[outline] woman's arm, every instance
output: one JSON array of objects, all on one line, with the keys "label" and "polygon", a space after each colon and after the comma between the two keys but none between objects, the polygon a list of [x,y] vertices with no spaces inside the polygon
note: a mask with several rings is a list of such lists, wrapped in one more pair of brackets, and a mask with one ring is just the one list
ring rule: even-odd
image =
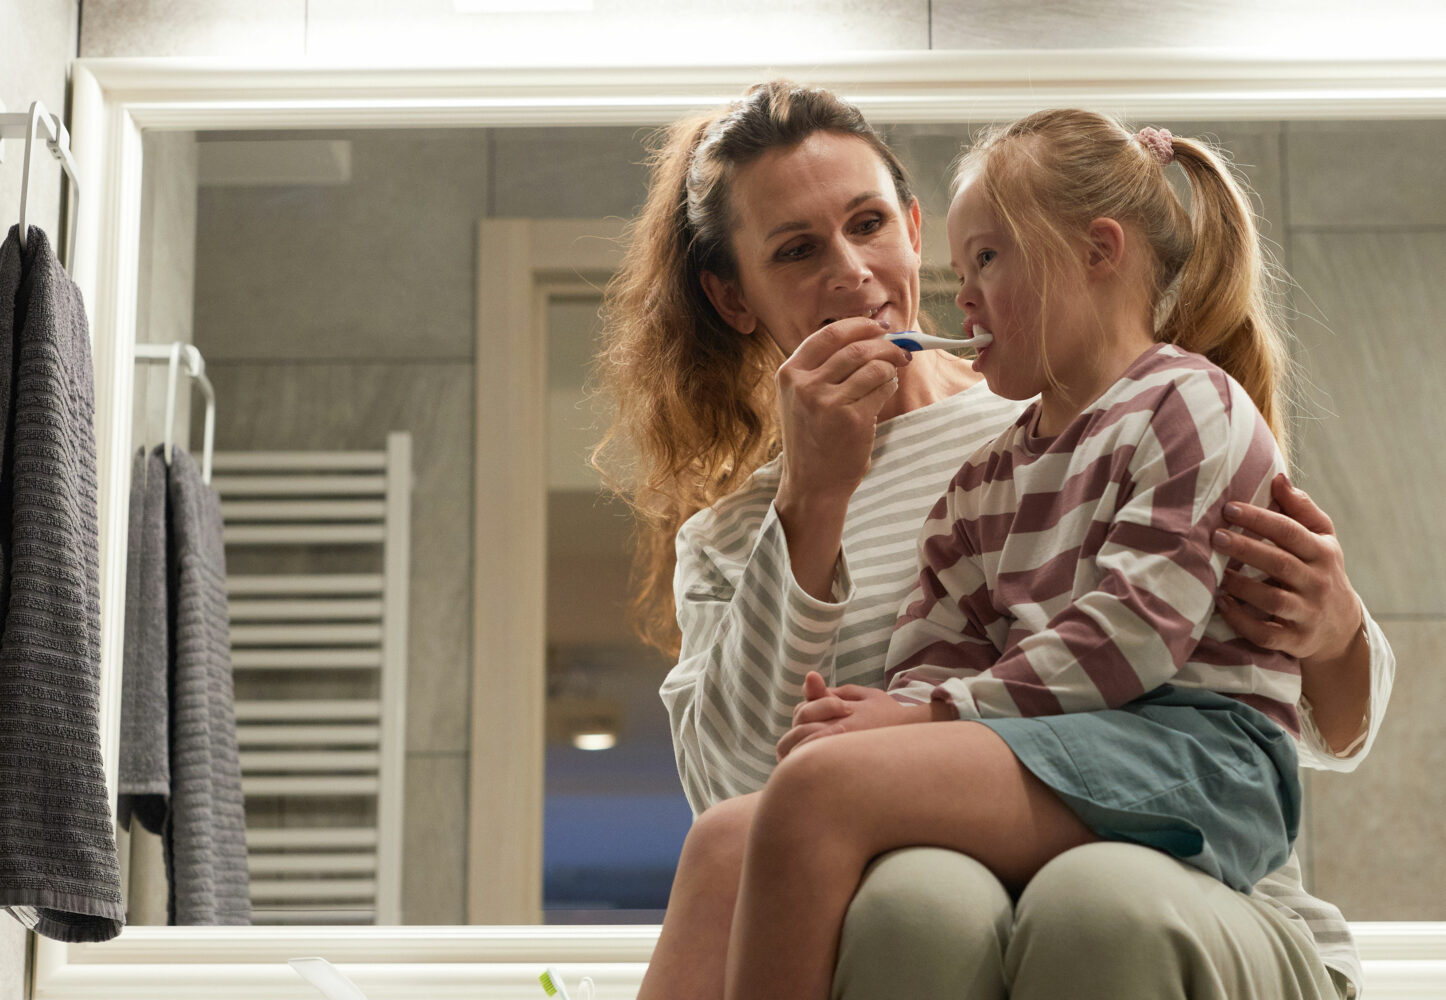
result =
[{"label": "woman's arm", "polygon": [[1231,532],[1217,532],[1213,540],[1216,549],[1266,574],[1268,580],[1253,580],[1236,573],[1226,573],[1219,609],[1233,629],[1260,646],[1290,653],[1302,661],[1302,763],[1344,771],[1355,768],[1374,738],[1385,710],[1394,675],[1395,662],[1391,647],[1351,587],[1331,518],[1282,474],[1272,483],[1272,493],[1281,513],[1246,504],[1226,508],[1226,517],[1258,538]]},{"label": "woman's arm", "polygon": [[679,534],[675,592],[682,643],[680,658],[659,691],[669,714],[680,779],[696,813],[723,799],[761,789],[776,762],[776,742],[790,728],[805,676],[812,670],[832,677],[833,647],[853,587],[845,564],[839,559],[833,599],[822,602],[801,588],[794,577],[786,536],[771,500],[776,471],[764,469],[738,494],[687,523]]},{"label": "woman's arm", "polygon": [[831,678],[835,640],[853,589],[841,544],[848,501],[868,471],[878,413],[897,388],[896,366],[909,364],[909,354],[879,337],[881,328],[871,320],[855,317],[828,325],[805,339],[777,374],[783,453],[776,468],[762,470],[739,492],[688,522],[678,534],[675,596],[682,641],[679,664],[670,672],[660,692],[669,712],[680,776],[695,812],[727,797],[761,789],[776,761],[776,743],[788,729],[809,670]]}]

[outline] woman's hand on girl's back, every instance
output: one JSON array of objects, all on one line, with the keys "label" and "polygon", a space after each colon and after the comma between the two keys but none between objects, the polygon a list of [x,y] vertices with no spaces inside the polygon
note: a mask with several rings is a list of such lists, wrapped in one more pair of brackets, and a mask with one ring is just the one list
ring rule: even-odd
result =
[{"label": "woman's hand on girl's back", "polygon": [[1215,532],[1215,548],[1266,574],[1269,580],[1256,580],[1234,571],[1227,571],[1222,584],[1221,614],[1240,635],[1265,648],[1279,650],[1303,660],[1332,659],[1345,655],[1362,628],[1362,607],[1346,573],[1343,553],[1329,516],[1282,474],[1272,484],[1272,494],[1282,510],[1278,513],[1244,503],[1227,507],[1226,518],[1258,538],[1234,532]]}]

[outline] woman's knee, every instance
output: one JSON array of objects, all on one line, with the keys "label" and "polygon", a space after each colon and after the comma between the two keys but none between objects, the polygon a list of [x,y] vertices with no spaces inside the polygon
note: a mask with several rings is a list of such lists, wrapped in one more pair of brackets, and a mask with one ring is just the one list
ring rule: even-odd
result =
[{"label": "woman's knee", "polygon": [[1039,870],[1022,892],[1017,908],[1016,933],[1028,937],[1033,931],[1041,940],[1060,941],[1095,935],[1117,947],[1121,942],[1170,933],[1171,915],[1178,912],[1181,901],[1188,905],[1198,889],[1196,874],[1174,859],[1150,848],[1118,842],[1102,842],[1081,846],[1062,853]]},{"label": "woman's knee", "polygon": [[1230,889],[1150,848],[1115,842],[1089,844],[1064,852],[1043,867],[1025,888],[1016,906],[1016,920],[1005,961],[1014,996],[1026,1000],[1057,996],[1068,986],[1075,997],[1168,1000],[1185,997],[1185,984],[1211,961],[1188,916],[1212,883],[1229,893]]},{"label": "woman's knee", "polygon": [[844,920],[833,996],[839,1000],[889,1000],[902,996],[963,996],[985,998],[1003,997],[1003,958],[1012,920],[1012,904],[1003,886],[982,864],[958,852],[932,847],[907,847],[881,855],[868,868]]},{"label": "woman's knee", "polygon": [[743,855],[757,805],[757,794],[735,797],[715,804],[696,817],[685,838],[679,865],[679,872],[705,870],[719,874],[741,871]]}]

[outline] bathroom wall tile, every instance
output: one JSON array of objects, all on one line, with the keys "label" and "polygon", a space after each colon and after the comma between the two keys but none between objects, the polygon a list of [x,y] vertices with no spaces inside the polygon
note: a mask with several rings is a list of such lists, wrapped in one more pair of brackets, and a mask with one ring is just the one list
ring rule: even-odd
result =
[{"label": "bathroom wall tile", "polygon": [[307,364],[249,365],[222,362],[209,367],[218,398],[217,448],[278,449],[380,448],[389,430],[412,432],[414,471],[408,684],[408,747],[413,750],[460,751],[468,745],[468,693],[471,669],[471,614],[472,368],[470,364],[319,365]]},{"label": "bathroom wall tile", "polygon": [[[1063,3],[1021,4],[998,0],[934,0],[932,7],[932,48],[942,49],[1155,48],[1167,43],[1162,40],[1175,37],[1177,45],[1209,46],[1236,43],[1240,36],[1233,18],[1220,16],[1215,5],[1207,9],[1188,0],[1123,0],[1106,7],[1084,0],[1069,0]],[[1234,0],[1224,6],[1248,7],[1240,0]]]},{"label": "bathroom wall tile", "polygon": [[[51,114],[65,115],[68,60],[74,55],[78,3],[74,0],[3,0],[0,4],[0,39],[24,39],[24,44],[7,44],[4,61],[0,65],[0,97],[5,113],[24,113],[38,99]],[[42,150],[36,156],[27,206],[27,223],[43,228],[59,250],[60,193],[63,173],[57,161]],[[0,171],[0,239],[18,222],[23,175],[24,139],[3,142],[4,159]]]},{"label": "bathroom wall tile", "polygon": [[1446,920],[1446,857],[1441,850],[1441,821],[1446,812],[1446,789],[1439,778],[1446,769],[1446,744],[1441,739],[1440,706],[1446,699],[1446,674],[1438,668],[1446,656],[1446,618],[1419,621],[1394,620],[1383,623],[1399,663],[1387,721],[1369,757],[1351,775],[1312,771],[1308,778],[1312,817],[1313,891],[1338,905],[1349,920]]},{"label": "bathroom wall tile", "polygon": [[[196,279],[196,325],[199,337],[209,343],[207,359],[302,359],[468,358],[475,348],[476,225],[486,212],[488,138],[483,130],[394,130],[330,135],[352,140],[351,183],[301,186],[202,187],[199,198]],[[278,138],[295,138],[293,133],[271,133]],[[257,133],[237,137],[257,141]]]},{"label": "bathroom wall tile", "polygon": [[1353,0],[1275,0],[1264,4],[1247,0],[1231,0],[1205,5],[1189,0],[1125,0],[1105,5],[1086,0],[1021,4],[998,0],[934,0],[932,40],[935,49],[1190,48],[1239,49],[1244,39],[1258,52],[1399,52],[1406,48],[1424,54],[1435,51],[1429,39],[1440,33],[1433,10],[1413,0],[1383,0],[1366,8]]},{"label": "bathroom wall tile", "polygon": [[467,762],[465,754],[408,754],[405,799],[406,818],[403,835],[402,923],[409,925],[452,925],[465,923],[465,851],[467,831]]},{"label": "bathroom wall tile", "polygon": [[0,1000],[25,1000],[27,971],[27,930],[17,921],[7,918],[0,921]]},{"label": "bathroom wall tile", "polygon": [[1446,120],[1418,121],[1322,122],[1292,122],[1287,128],[1288,193],[1292,226],[1402,227],[1446,226],[1446,200],[1438,196],[1446,185]]},{"label": "bathroom wall tile", "polygon": [[[137,341],[141,343],[191,342],[193,337],[197,168],[195,133],[149,131],[143,136],[144,166],[137,302]],[[167,399],[167,365],[137,366],[135,416],[131,443],[137,447],[163,442]],[[199,395],[187,389],[177,392],[174,442],[190,448],[189,425],[192,400]]]},{"label": "bathroom wall tile", "polygon": [[166,56],[254,58],[264,52],[269,59],[305,56],[306,0],[209,0],[204,4],[187,3],[182,0],[87,0],[82,27],[81,55],[87,57],[118,56],[154,57]]},{"label": "bathroom wall tile", "polygon": [[766,0],[743,0],[723,6],[707,0],[597,0],[590,12],[461,14],[445,0],[309,0],[308,51],[313,56],[386,57],[392,60],[422,55],[434,62],[474,62],[481,58],[551,59],[560,61],[595,60],[601,52],[617,59],[673,51],[682,62],[711,53],[733,53],[737,58],[797,57],[801,50],[920,49],[928,47],[927,0],[905,0],[884,6],[869,0],[805,0],[782,6]]},{"label": "bathroom wall tile", "polygon": [[1440,516],[1440,498],[1446,491],[1446,456],[1440,446],[1442,412],[1446,412],[1446,355],[1437,347],[1439,318],[1446,309],[1446,287],[1439,279],[1446,267],[1446,232],[1305,233],[1293,238],[1291,254],[1299,291],[1294,300],[1301,313],[1294,326],[1306,380],[1306,416],[1297,422],[1297,460],[1302,484],[1335,520],[1355,586],[1376,614],[1444,614],[1446,607],[1440,582],[1446,577],[1446,524]]},{"label": "bathroom wall tile", "polygon": [[600,218],[612,216],[632,217],[646,196],[645,141],[651,129],[624,127],[558,127],[554,128],[502,128],[492,130],[491,183],[494,188],[488,214],[500,218]]}]

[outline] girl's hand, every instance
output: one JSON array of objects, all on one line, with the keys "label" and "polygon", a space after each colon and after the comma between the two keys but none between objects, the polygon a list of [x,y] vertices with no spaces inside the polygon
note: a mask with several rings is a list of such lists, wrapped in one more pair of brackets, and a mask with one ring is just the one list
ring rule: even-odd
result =
[{"label": "girl's hand", "polygon": [[810,672],[805,679],[804,699],[794,711],[794,725],[778,743],[777,756],[780,761],[800,745],[844,732],[894,725],[930,721],[934,718],[931,705],[910,705],[897,701],[883,690],[855,685],[847,685],[829,689],[818,672]]},{"label": "girl's hand", "polygon": [[1262,647],[1285,652],[1302,660],[1334,661],[1348,654],[1364,623],[1360,602],[1346,574],[1343,553],[1330,518],[1301,490],[1295,489],[1283,473],[1272,482],[1272,492],[1282,514],[1246,504],[1227,504],[1226,518],[1261,538],[1251,538],[1235,532],[1215,531],[1212,541],[1216,549],[1266,574],[1268,580],[1254,580],[1230,569],[1225,573],[1218,605],[1224,618],[1240,635]]}]

